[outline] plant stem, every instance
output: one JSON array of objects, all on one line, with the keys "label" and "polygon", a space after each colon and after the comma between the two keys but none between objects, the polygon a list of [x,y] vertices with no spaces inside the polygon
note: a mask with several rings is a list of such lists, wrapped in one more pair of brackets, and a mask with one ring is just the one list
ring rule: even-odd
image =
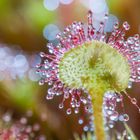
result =
[{"label": "plant stem", "polygon": [[106,140],[106,136],[104,126],[104,120],[102,111],[103,101],[103,94],[98,92],[99,93],[90,92],[90,94],[92,98],[92,105],[94,118],[94,122],[93,122],[95,127],[95,131],[93,132],[95,132],[96,140]]}]

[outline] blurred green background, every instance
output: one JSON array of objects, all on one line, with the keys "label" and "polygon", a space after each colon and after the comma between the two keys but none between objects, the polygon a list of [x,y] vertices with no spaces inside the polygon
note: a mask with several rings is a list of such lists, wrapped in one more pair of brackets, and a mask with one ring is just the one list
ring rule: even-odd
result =
[{"label": "blurred green background", "polygon": [[[88,1],[82,0],[20,0],[0,0],[0,119],[2,119],[2,115],[8,112],[8,113],[12,114],[12,119],[13,121],[17,120],[23,116],[26,116],[26,113],[30,111],[33,113],[32,118],[28,119],[30,123],[36,122],[40,124],[41,128],[38,135],[45,135],[46,139],[51,140],[73,140],[74,138],[73,133],[83,134],[83,127],[87,120],[88,120],[86,114],[83,114],[82,109],[78,115],[74,114],[67,116],[65,112],[68,105],[69,101],[68,102],[63,110],[58,109],[58,105],[62,99],[61,97],[57,97],[50,101],[47,101],[45,97],[47,93],[47,85],[39,87],[37,80],[40,78],[35,75],[35,70],[33,67],[41,61],[38,55],[39,51],[47,51],[46,47],[45,47],[48,41],[53,42],[54,40],[54,36],[60,31],[67,25],[71,24],[73,21],[78,20],[86,21],[86,14],[89,8]],[[122,23],[124,21],[128,21],[131,26],[131,30],[127,34],[128,37],[136,33],[140,33],[140,0],[106,0],[107,5],[105,11],[101,11],[104,5],[97,5],[99,10],[95,15],[94,20],[97,27],[100,20],[98,15],[108,12],[111,14],[110,24],[112,25],[114,21],[118,20]],[[140,115],[137,109],[131,104],[129,100],[125,96],[125,111],[129,114],[130,118],[129,125],[140,140]],[[137,98],[138,103],[140,106],[140,84],[134,84],[132,89],[127,92],[133,97]],[[78,119],[82,116],[84,119],[84,123],[81,125],[78,124]],[[95,6],[93,6],[93,10],[96,10],[96,2],[98,3],[98,0],[93,0]],[[92,8],[92,5],[89,7]],[[1,125],[0,128],[1,131]]]}]

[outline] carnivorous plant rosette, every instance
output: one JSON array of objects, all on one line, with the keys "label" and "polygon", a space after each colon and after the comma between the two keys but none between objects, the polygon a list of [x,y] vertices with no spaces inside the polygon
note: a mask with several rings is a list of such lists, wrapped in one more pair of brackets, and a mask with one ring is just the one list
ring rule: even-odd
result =
[{"label": "carnivorous plant rosette", "polygon": [[[97,140],[105,140],[106,136],[104,128],[103,101],[105,93],[110,92],[119,95],[122,93],[126,93],[126,89],[131,86],[131,82],[140,82],[140,46],[139,35],[137,34],[132,37],[130,37],[126,40],[124,39],[125,33],[130,27],[128,23],[124,22],[121,28],[117,22],[114,26],[114,30],[110,33],[105,33],[104,29],[105,27],[105,22],[108,16],[105,14],[105,21],[100,23],[100,28],[97,30],[93,27],[92,14],[91,10],[88,13],[88,25],[85,26],[83,22],[75,22],[65,28],[63,32],[57,35],[58,44],[54,45],[50,43],[47,46],[49,49],[50,54],[42,52],[39,54],[42,58],[42,64],[37,65],[38,69],[37,71],[41,76],[42,78],[39,83],[41,85],[48,82],[48,85],[53,85],[48,90],[47,99],[52,99],[55,95],[59,95],[64,94],[63,102],[58,106],[63,109],[63,103],[67,98],[71,98],[70,109],[69,107],[66,114],[70,114],[72,110],[71,108],[75,108],[75,112],[78,112],[78,107],[79,109],[81,103],[88,102],[92,106],[94,118],[93,122],[95,126],[94,130],[95,134]],[[133,103],[139,109],[135,99],[132,98]],[[85,94],[88,95],[85,100]]]}]

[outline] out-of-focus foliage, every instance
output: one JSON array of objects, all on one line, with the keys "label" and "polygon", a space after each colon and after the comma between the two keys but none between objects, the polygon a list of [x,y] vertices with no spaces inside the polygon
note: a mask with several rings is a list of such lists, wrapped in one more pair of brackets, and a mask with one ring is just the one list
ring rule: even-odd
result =
[{"label": "out-of-focus foliage", "polygon": [[26,20],[33,29],[36,28],[38,28],[36,29],[42,32],[43,29],[45,25],[52,23],[57,19],[56,14],[57,13],[46,10],[44,6],[43,5],[42,0],[35,1],[29,0],[28,0],[24,3],[26,4],[23,8],[23,13],[25,13],[25,16]]},{"label": "out-of-focus foliage", "polygon": [[36,29],[42,32],[43,27],[47,24],[54,22],[56,19],[56,17],[55,12],[51,12],[45,9],[45,8],[43,5],[43,1],[41,0],[36,1],[30,0],[22,0],[18,1],[18,0],[11,1],[5,0],[1,0],[0,3],[0,7],[1,11],[0,18],[1,22],[0,25],[6,28],[10,27],[9,28],[13,26],[14,29],[17,30],[16,27],[19,26],[24,26],[22,25],[23,23],[27,26],[31,26],[29,27],[33,29],[38,28]]},{"label": "out-of-focus foliage", "polygon": [[139,31],[140,25],[140,14],[139,16],[140,10],[140,1],[138,0],[122,0],[124,1],[120,0],[107,0],[107,1],[109,8],[110,12],[114,14],[122,21],[126,20],[127,21],[128,21],[131,26],[131,30],[129,34],[136,33],[140,33],[140,29]]},{"label": "out-of-focus foliage", "polygon": [[36,95],[39,89],[38,88],[37,84],[34,83],[26,79],[22,79],[24,80],[20,80],[14,81],[14,84],[10,83],[9,84],[8,88],[7,85],[2,85],[7,87],[5,87],[5,88],[9,97],[17,106],[26,110],[30,109],[35,107],[36,103]]},{"label": "out-of-focus foliage", "polygon": [[54,23],[56,20],[57,18],[56,13],[54,10],[53,12],[46,10],[43,4],[43,0],[36,0],[38,1],[31,0],[13,0],[11,1],[7,0],[0,0],[0,42],[12,44],[17,44],[19,45],[26,50],[35,51],[39,50],[39,48],[43,48],[43,42],[45,45],[45,40],[42,35],[43,29],[47,24]]}]

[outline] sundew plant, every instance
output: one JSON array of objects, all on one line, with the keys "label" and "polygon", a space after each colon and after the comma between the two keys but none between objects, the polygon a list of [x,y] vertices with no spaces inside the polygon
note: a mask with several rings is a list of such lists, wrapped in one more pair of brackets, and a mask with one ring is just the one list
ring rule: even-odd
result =
[{"label": "sundew plant", "polygon": [[[129,30],[130,26],[126,21],[119,27],[119,23],[115,23],[114,30],[110,33],[106,33],[104,30],[106,21],[109,16],[105,14],[104,21],[100,23],[100,26],[98,30],[93,27],[92,14],[91,10],[88,13],[88,23],[86,24],[79,22],[73,22],[72,24],[65,28],[63,32],[58,34],[55,38],[59,41],[57,45],[50,43],[46,44],[49,50],[49,53],[40,52],[40,56],[43,58],[41,64],[37,65],[37,72],[41,75],[41,79],[39,82],[40,86],[47,82],[50,87],[48,90],[47,99],[52,99],[56,95],[63,95],[62,103],[59,104],[59,108],[63,108],[64,103],[67,98],[70,98],[70,106],[67,110],[67,114],[71,114],[74,109],[74,113],[78,113],[80,108],[81,104],[84,104],[86,109],[94,115],[92,115],[93,127],[94,133],[97,140],[104,140],[108,139],[106,127],[110,122],[116,120],[120,114],[115,110],[117,102],[121,102],[123,106],[122,94],[126,94],[133,104],[140,110],[140,109],[135,98],[131,98],[126,91],[127,88],[131,88],[132,82],[140,82],[140,46],[139,35],[137,34],[132,37],[125,39],[125,32]],[[127,114],[122,114],[122,120],[127,121],[129,118]]]},{"label": "sundew plant", "polygon": [[0,121],[0,140],[27,140],[36,139],[40,140],[45,139],[45,136],[40,134],[40,125],[39,123],[35,123],[33,124],[29,123],[29,121],[32,116],[32,112],[30,110],[30,112],[28,111],[26,116],[24,116],[19,119],[14,120],[13,116],[11,116],[13,115],[9,113],[11,112],[5,112],[7,113],[0,112],[1,113],[0,116],[2,119]]}]

